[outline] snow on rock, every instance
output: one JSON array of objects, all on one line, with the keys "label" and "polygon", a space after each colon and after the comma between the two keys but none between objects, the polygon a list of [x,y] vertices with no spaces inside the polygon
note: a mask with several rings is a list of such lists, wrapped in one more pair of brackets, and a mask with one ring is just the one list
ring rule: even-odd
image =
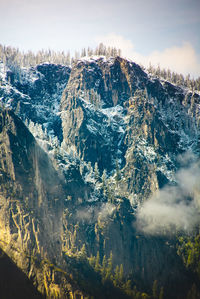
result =
[{"label": "snow on rock", "polygon": [[35,123],[43,124],[49,132],[54,132],[54,135],[58,135],[61,140],[62,138],[61,123],[60,116],[58,115],[60,108],[60,100],[64,89],[69,77],[70,72],[70,68],[65,66],[46,63],[35,66],[37,67],[23,68],[11,71],[1,63],[0,66],[0,79],[1,83],[0,90],[0,97],[5,106],[14,110],[20,118],[24,121],[27,119],[32,121]]},{"label": "snow on rock", "polygon": [[113,64],[115,58],[114,57],[106,58],[107,57],[102,55],[102,56],[91,55],[93,56],[86,56],[82,57],[79,59],[78,59],[76,63],[78,64],[83,62],[84,63],[88,64],[93,63],[102,62],[110,64]]}]

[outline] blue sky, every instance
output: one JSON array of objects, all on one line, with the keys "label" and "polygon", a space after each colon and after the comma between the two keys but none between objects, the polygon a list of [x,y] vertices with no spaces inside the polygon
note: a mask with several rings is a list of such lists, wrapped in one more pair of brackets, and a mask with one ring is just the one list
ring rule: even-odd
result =
[{"label": "blue sky", "polygon": [[26,51],[30,49],[36,51],[42,48],[50,48],[56,50],[66,50],[70,49],[72,53],[76,50],[89,46],[94,47],[102,40],[106,45],[116,45],[122,49],[122,54],[126,57],[142,63],[147,66],[150,60],[155,65],[160,64],[160,65],[185,74],[189,73],[193,76],[200,76],[200,0],[97,0],[74,0],[70,1],[66,0],[0,0],[0,43],[6,45],[14,46]]}]

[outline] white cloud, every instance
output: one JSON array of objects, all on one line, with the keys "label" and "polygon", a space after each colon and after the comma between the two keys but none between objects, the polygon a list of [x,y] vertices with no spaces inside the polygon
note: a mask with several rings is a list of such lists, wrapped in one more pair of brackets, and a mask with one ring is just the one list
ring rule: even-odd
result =
[{"label": "white cloud", "polygon": [[162,51],[154,51],[148,55],[141,55],[140,53],[136,52],[134,48],[134,44],[129,40],[124,38],[123,36],[112,33],[107,35],[97,37],[95,42],[103,42],[107,46],[114,46],[121,49],[123,57],[129,58],[138,63],[140,63],[147,67],[151,61],[151,64],[156,66],[159,64],[161,68],[167,68],[178,73],[183,73],[181,74],[186,75],[189,73],[192,77],[196,77],[200,76],[200,62],[197,54],[192,46],[189,42],[185,42],[180,46],[174,46],[166,49]]},{"label": "white cloud", "polygon": [[188,165],[184,165],[176,174],[177,185],[173,186],[168,185],[151,196],[148,200],[143,203],[138,211],[137,218],[137,229],[148,234],[156,235],[159,234],[173,234],[179,231],[188,233],[192,233],[193,229],[199,225],[200,219],[200,188],[199,184],[200,172],[200,164],[191,153],[187,153],[181,157],[183,161],[188,160]]}]

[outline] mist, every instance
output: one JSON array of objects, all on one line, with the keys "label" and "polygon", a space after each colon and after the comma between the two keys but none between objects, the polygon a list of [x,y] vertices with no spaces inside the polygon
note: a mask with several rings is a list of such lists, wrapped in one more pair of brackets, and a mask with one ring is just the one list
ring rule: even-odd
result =
[{"label": "mist", "polygon": [[112,215],[116,208],[113,204],[106,202],[108,203],[103,203],[102,205],[93,207],[91,206],[90,208],[86,207],[78,210],[76,213],[77,220],[78,219],[87,222],[96,222],[98,219],[104,221],[110,216]]},{"label": "mist", "polygon": [[137,230],[147,234],[154,235],[174,234],[178,232],[187,233],[192,233],[196,226],[200,224],[200,161],[198,161],[189,153],[179,157],[178,159],[181,166],[180,170],[175,174],[176,185],[172,186],[168,185],[151,196],[148,200],[144,202],[138,210],[136,224]]}]

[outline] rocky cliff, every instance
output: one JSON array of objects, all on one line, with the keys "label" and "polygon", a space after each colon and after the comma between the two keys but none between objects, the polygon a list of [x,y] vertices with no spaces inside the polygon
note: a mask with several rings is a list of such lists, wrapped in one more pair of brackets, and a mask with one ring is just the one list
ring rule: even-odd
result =
[{"label": "rocky cliff", "polygon": [[[2,110],[0,118],[1,166],[1,219],[0,221],[1,247],[17,264],[30,278],[37,276],[36,265],[34,268],[34,258],[36,264],[41,262],[42,259],[51,260],[58,264],[61,258],[62,218],[62,202],[63,194],[62,183],[46,153],[40,148],[32,135],[18,117],[10,110]],[[45,288],[44,283],[40,288]],[[38,277],[39,281],[42,278]],[[55,216],[57,220],[55,223]]]},{"label": "rocky cliff", "polygon": [[72,68],[71,75],[63,94],[61,105],[62,112],[62,122],[64,141],[67,146],[74,146],[77,153],[86,161],[91,162],[93,166],[97,162],[101,173],[105,168],[109,173],[115,168],[117,160],[126,178],[126,190],[130,193],[135,193],[142,199],[171,179],[170,174],[171,170],[176,168],[176,156],[190,149],[194,152],[199,152],[199,95],[171,84],[165,81],[160,81],[147,75],[138,65],[118,57],[107,61],[102,58],[78,61]]},{"label": "rocky cliff", "polygon": [[[2,103],[0,118],[0,196],[1,203],[0,218],[0,246],[16,264],[32,280],[39,290],[49,298],[64,298],[81,296],[99,298],[121,298],[143,296],[135,290],[134,286],[151,294],[153,282],[157,282],[159,291],[163,286],[165,298],[185,298],[192,284],[199,279],[188,270],[177,253],[175,236],[166,235],[150,236],[139,230],[136,224],[137,211],[150,196],[163,187],[176,185],[176,173],[180,164],[180,155],[189,151],[199,158],[199,113],[200,97],[198,93],[151,76],[133,62],[120,58],[91,57],[75,61],[71,68],[60,65],[42,64],[30,69],[21,69],[20,76],[7,69],[1,64],[1,83],[0,92]],[[123,271],[118,275],[118,267],[123,267]]]}]

